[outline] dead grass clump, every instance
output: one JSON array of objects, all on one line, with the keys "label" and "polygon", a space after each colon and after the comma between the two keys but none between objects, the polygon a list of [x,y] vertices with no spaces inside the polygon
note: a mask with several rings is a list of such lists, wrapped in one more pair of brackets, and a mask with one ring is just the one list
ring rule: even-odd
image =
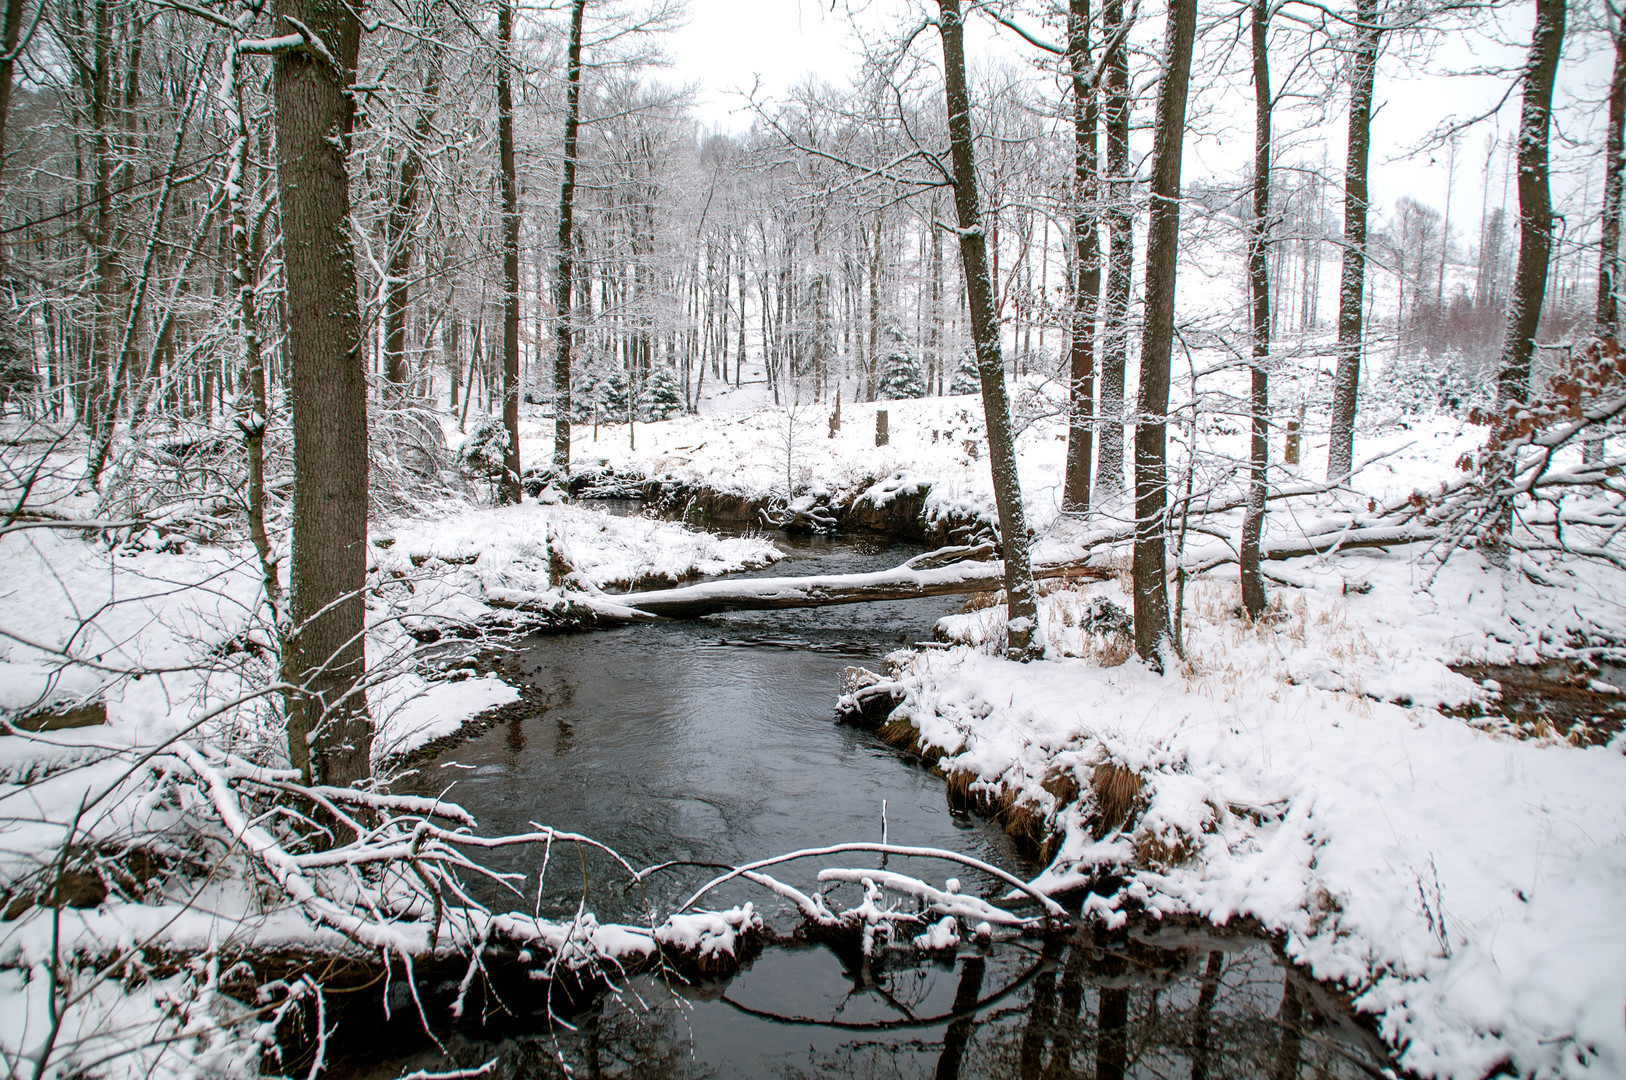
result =
[{"label": "dead grass clump", "polygon": [[1003,590],[989,592],[979,592],[970,594],[962,606],[961,613],[966,614],[995,607],[1005,602],[1005,595]]},{"label": "dead grass clump", "polygon": [[1041,781],[1040,786],[1055,799],[1057,811],[1077,800],[1081,790],[1081,785],[1072,769],[1058,767],[1051,767]]},{"label": "dead grass clump", "polygon": [[1160,871],[1164,871],[1190,862],[1196,854],[1196,839],[1174,829],[1173,841],[1163,835],[1147,831],[1135,840],[1136,865]]},{"label": "dead grass clump", "polygon": [[934,764],[945,755],[940,747],[922,744],[918,728],[906,716],[888,720],[875,729],[876,736],[890,746],[920,757]]},{"label": "dead grass clump", "polygon": [[1099,839],[1126,825],[1141,794],[1143,785],[1142,777],[1125,765],[1110,760],[1095,766],[1091,776],[1091,786],[1095,799],[1096,815],[1092,830],[1095,837]]}]

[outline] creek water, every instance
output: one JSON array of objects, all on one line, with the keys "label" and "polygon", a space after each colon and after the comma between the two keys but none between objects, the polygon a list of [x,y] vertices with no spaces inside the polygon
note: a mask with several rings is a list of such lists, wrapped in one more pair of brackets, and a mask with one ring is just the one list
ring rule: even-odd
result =
[{"label": "creek water", "polygon": [[[486,833],[521,831],[536,822],[593,836],[637,866],[680,863],[628,890],[624,871],[599,853],[556,850],[535,901],[544,914],[569,914],[582,904],[602,920],[641,921],[649,907],[664,913],[714,871],[701,864],[732,864],[850,840],[950,848],[1025,876],[1037,870],[993,822],[949,808],[940,777],[866,733],[833,722],[833,705],[845,665],[878,666],[887,651],[924,636],[961,601],[953,597],[807,610],[721,615],[700,621],[521,639],[508,676],[528,683],[534,708],[423,763],[409,785],[452,798],[475,814]],[[497,1075],[796,1077],[826,1076],[1231,1077],[1362,1076],[1384,1067],[1382,1048],[1319,988],[1298,978],[1263,940],[1166,927],[1071,943],[1009,942],[936,959],[892,953],[871,961],[812,944],[770,945],[731,978],[689,985],[662,973],[625,979],[583,1007],[505,999],[500,1017],[449,1033],[445,1046],[461,1065],[495,1059]],[[779,538],[787,558],[761,574],[852,573],[895,566],[919,549],[877,538]],[[390,1036],[338,1054],[334,1075],[384,1078],[448,1067],[440,1049],[396,1020]],[[994,896],[995,881],[946,863],[892,858],[888,868]],[[752,900],[779,931],[794,929],[795,915],[765,890],[744,884],[707,898],[706,907]],[[790,864],[774,874],[809,890],[821,865],[876,866],[878,857],[851,854]]]}]

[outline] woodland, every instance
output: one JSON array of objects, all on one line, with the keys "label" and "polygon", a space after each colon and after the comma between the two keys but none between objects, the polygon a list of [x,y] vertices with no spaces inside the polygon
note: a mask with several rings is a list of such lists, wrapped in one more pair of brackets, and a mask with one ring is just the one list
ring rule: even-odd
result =
[{"label": "woodland", "polygon": [[[770,931],[754,906],[695,907],[714,886],[747,881],[809,932],[873,953],[1120,929],[1130,919],[1249,920],[1316,984],[1339,988],[1405,1075],[1603,1077],[1626,1067],[1619,900],[1626,885],[1626,592],[1626,353],[1619,344],[1620,232],[1626,181],[1626,24],[1615,0],[1168,0],[966,0],[820,7],[851,30],[852,69],[737,90],[733,126],[703,123],[666,50],[689,13],[675,0],[3,0],[0,72],[0,1039],[8,1077],[287,1074],[321,1074],[333,956],[416,987],[415,967],[492,1000],[510,961],[581,993],[638,969],[719,975]],[[685,904],[623,925],[541,904],[550,851],[578,847],[640,886],[651,871],[562,822],[494,835],[454,800],[407,793],[406,772],[521,697],[490,661],[523,635],[948,595],[971,597],[923,643],[853,667],[825,705],[915,756],[1040,858],[1037,877],[954,851],[833,836],[813,854],[882,865],[819,871],[863,892],[845,902],[767,872],[808,852],[724,867]],[[768,537],[869,529],[925,546],[891,571],[700,580],[783,558]],[[893,856],[939,859],[988,883],[980,895],[884,868]],[[1446,179],[1439,207],[1392,181],[1422,167]],[[1385,110],[1431,117],[1417,140],[1384,141]],[[541,862],[533,886],[493,867],[520,850]],[[631,496],[646,514],[611,518],[595,500]],[[425,1031],[444,1022],[410,990]]]}]

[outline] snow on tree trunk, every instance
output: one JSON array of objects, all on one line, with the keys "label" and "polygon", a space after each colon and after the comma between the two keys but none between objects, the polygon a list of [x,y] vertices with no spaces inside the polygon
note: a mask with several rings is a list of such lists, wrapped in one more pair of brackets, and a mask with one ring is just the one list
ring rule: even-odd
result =
[{"label": "snow on tree trunk", "polygon": [[1327,477],[1330,483],[1348,478],[1353,466],[1353,435],[1362,352],[1362,309],[1367,238],[1368,181],[1367,177],[1373,92],[1380,37],[1377,0],[1356,0],[1355,44],[1348,129],[1345,183],[1345,229],[1339,305],[1338,357],[1333,394]]},{"label": "snow on tree trunk", "polygon": [[1014,659],[1032,659],[1042,653],[1029,551],[1029,539],[1019,483],[997,319],[988,269],[987,252],[976,174],[959,0],[939,0],[946,105],[960,252],[988,436],[991,474],[1004,554],[1007,601],[1007,655]]},{"label": "snow on tree trunk", "polygon": [[1171,0],[1164,69],[1158,100],[1150,196],[1151,200],[1145,292],[1145,324],[1143,329],[1134,475],[1136,528],[1133,555],[1134,625],[1137,654],[1154,666],[1161,665],[1164,646],[1171,640],[1166,575],[1167,448],[1166,431],[1174,326],[1182,156],[1187,97],[1195,32],[1196,0]]},{"label": "snow on tree trunk", "polygon": [[366,365],[356,286],[347,159],[356,106],[347,89],[355,78],[361,28],[352,8],[315,0],[278,0],[275,10],[281,24],[307,26],[319,45],[281,53],[274,64],[280,218],[282,224],[287,316],[288,398],[292,414],[294,473],[289,610],[292,632],[283,660],[283,679],[296,688],[287,695],[290,758],[307,777],[326,784],[348,785],[369,777],[372,731],[360,682],[364,673],[362,592],[366,582],[368,447]]}]

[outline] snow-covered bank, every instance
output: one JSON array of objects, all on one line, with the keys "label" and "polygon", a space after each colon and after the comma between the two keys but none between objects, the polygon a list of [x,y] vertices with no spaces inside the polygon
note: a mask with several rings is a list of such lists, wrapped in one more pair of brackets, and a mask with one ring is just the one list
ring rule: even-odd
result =
[{"label": "snow-covered bank", "polygon": [[[1427,1076],[1479,1078],[1504,1065],[1523,1076],[1612,1078],[1626,1073],[1626,922],[1626,760],[1620,744],[1579,748],[1559,739],[1521,741],[1444,716],[1435,708],[1485,697],[1487,689],[1451,671],[1444,662],[1471,652],[1529,656],[1563,623],[1605,614],[1626,582],[1589,580],[1555,595],[1486,571],[1474,554],[1459,554],[1427,591],[1417,590],[1412,563],[1397,556],[1359,557],[1364,594],[1346,591],[1344,574],[1298,565],[1306,588],[1279,591],[1273,617],[1251,626],[1236,615],[1236,580],[1198,580],[1186,592],[1187,661],[1163,676],[1134,661],[1112,634],[1085,630],[1093,596],[1128,605],[1116,581],[1050,595],[1043,603],[1052,660],[1019,666],[968,647],[894,655],[897,711],[960,789],[1040,818],[1059,834],[1055,860],[1040,882],[1059,889],[1122,873],[1123,888],[1087,908],[1112,923],[1130,909],[1192,913],[1219,923],[1245,915],[1286,936],[1289,954],[1318,978],[1348,985],[1411,1070]],[[946,620],[945,631],[962,640],[998,640],[1004,609],[992,607]]]}]

